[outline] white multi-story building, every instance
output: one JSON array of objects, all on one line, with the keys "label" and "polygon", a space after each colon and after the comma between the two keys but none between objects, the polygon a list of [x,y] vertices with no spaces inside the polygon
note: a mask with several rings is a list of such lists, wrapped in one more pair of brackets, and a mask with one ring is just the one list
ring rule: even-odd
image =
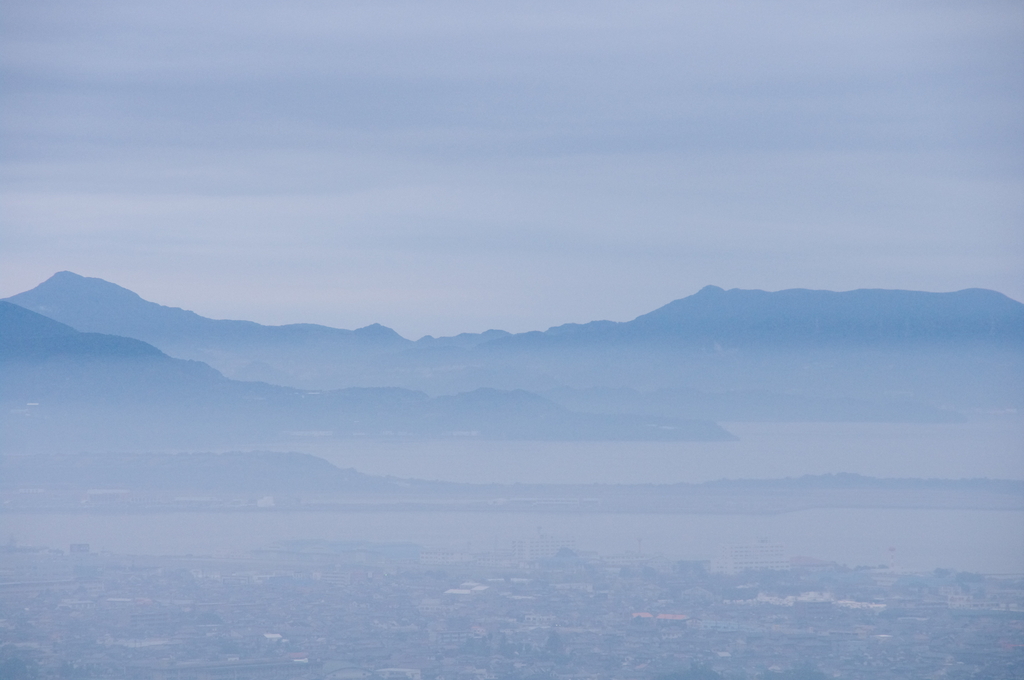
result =
[{"label": "white multi-story building", "polygon": [[712,564],[712,571],[727,574],[737,574],[747,570],[786,570],[790,568],[790,562],[787,557],[784,545],[764,540],[748,544],[724,544],[720,546],[717,558]]},{"label": "white multi-story building", "polygon": [[559,537],[542,535],[513,541],[512,551],[515,559],[521,561],[531,561],[553,557],[563,548],[575,549],[575,540],[570,537]]}]

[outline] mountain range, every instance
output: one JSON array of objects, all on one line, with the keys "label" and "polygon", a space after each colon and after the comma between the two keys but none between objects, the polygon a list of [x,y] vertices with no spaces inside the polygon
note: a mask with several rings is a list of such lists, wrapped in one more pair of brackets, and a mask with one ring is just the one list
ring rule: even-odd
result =
[{"label": "mountain range", "polygon": [[82,332],[11,303],[0,301],[0,400],[4,433],[0,451],[47,451],[74,448],[126,450],[255,445],[303,436],[341,438],[364,437],[417,438],[475,437],[484,439],[605,440],[711,440],[732,438],[730,434],[712,422],[625,414],[608,416],[574,412],[537,395],[520,390],[503,391],[483,388],[466,393],[431,397],[421,392],[398,388],[352,388],[314,392],[264,383],[230,380],[202,362],[173,358],[143,341],[112,335]]},{"label": "mountain range", "polygon": [[770,292],[709,287],[627,322],[597,321],[517,334],[496,330],[412,341],[379,324],[350,331],[311,324],[267,326],[247,321],[216,320],[144,300],[129,290],[103,280],[61,271],[35,288],[0,302],[0,398],[8,405],[6,446],[26,446],[42,440],[108,446],[111,437],[89,440],[101,421],[122,438],[124,446],[259,445],[287,433],[309,432],[343,436],[468,436],[516,439],[724,439],[730,435],[711,421],[952,421],[983,417],[1006,417],[1024,411],[1024,305],[994,291],[974,289],[950,293],[882,290]]},{"label": "mountain range", "polygon": [[584,324],[566,324],[543,331],[514,334],[499,330],[437,338],[428,335],[414,342],[377,323],[351,331],[312,324],[267,326],[248,321],[208,319],[190,311],[146,301],[132,291],[101,279],[83,277],[68,271],[58,273],[36,287],[5,300],[83,331],[132,337],[160,347],[195,351],[204,345],[236,352],[238,348],[280,345],[329,347],[338,350],[370,349],[380,351],[446,347],[470,348],[487,345],[496,347],[608,343],[664,344],[705,350],[762,347],[846,347],[957,342],[1004,343],[1020,347],[1024,339],[1024,305],[994,291],[974,288],[951,293],[869,289],[844,292],[796,289],[772,293],[758,290],[724,290],[713,285],[627,322],[595,321]]}]

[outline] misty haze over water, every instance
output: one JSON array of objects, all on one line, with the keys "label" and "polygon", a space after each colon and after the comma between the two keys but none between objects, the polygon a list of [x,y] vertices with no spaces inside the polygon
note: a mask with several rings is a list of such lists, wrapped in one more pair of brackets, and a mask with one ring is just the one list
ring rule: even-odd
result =
[{"label": "misty haze over water", "polygon": [[[19,514],[0,517],[1,534],[22,543],[58,546],[86,542],[95,549],[128,554],[239,554],[295,539],[342,542],[405,543],[470,552],[505,548],[514,540],[542,532],[574,537],[579,547],[605,554],[636,552],[639,541],[648,553],[686,560],[710,559],[721,543],[745,543],[767,538],[783,543],[791,553],[853,566],[889,564],[894,546],[899,568],[925,571],[938,567],[989,573],[1016,573],[1024,563],[1024,510],[1005,511],[883,508],[822,508],[764,514],[616,514],[514,513],[373,511],[312,513],[294,507],[285,512],[250,515],[184,512],[132,515]],[[697,483],[735,477],[768,479],[849,472],[876,477],[1024,479],[1021,424],[1000,421],[948,424],[835,423],[726,423],[740,439],[729,442],[404,442],[368,441],[340,444],[294,442],[293,447],[369,474],[479,484],[646,484]]]},{"label": "misty haze over water", "polygon": [[152,515],[112,515],[50,514],[3,517],[0,525],[5,535],[54,546],[88,542],[93,549],[128,555],[239,555],[296,540],[332,542],[413,543],[428,549],[445,549],[468,553],[507,550],[513,542],[542,534],[572,537],[578,549],[607,555],[638,554],[678,560],[702,561],[712,558],[721,544],[744,544],[766,539],[783,544],[789,554],[855,566],[894,566],[902,570],[927,572],[939,567],[962,571],[1001,574],[1017,573],[1024,557],[1024,538],[1018,530],[1024,520],[1024,511],[868,509],[816,509],[773,515],[601,514],[573,515],[539,512],[502,514],[470,512],[401,513],[371,510],[354,513],[277,512],[252,515],[183,512]]},{"label": "misty haze over water", "polygon": [[[0,600],[12,611],[95,610],[99,646],[163,647],[172,632],[191,640],[178,657],[65,650],[29,657],[35,669],[123,667],[133,677],[245,675],[234,639],[250,640],[244,663],[268,677],[326,679],[336,672],[445,678],[446,657],[494,669],[552,663],[577,676],[594,662],[586,635],[626,635],[606,660],[618,668],[626,650],[638,646],[668,674],[686,666],[769,678],[777,644],[759,637],[784,625],[794,647],[773,666],[781,670],[803,658],[858,678],[887,655],[811,652],[805,639],[826,627],[903,638],[922,634],[892,621],[928,621],[937,638],[959,629],[958,645],[970,647],[957,618],[969,612],[986,649],[1004,643],[990,634],[1005,619],[1024,635],[1024,509],[1022,341],[1024,305],[988,290],[938,294],[902,291],[725,291],[711,286],[628,323],[595,322],[518,335],[498,332],[410,342],[379,326],[366,332],[219,321],[151,303],[116,285],[64,272],[0,305],[5,439],[0,444],[0,532],[8,538],[0,563]],[[231,607],[211,619],[221,650],[208,650],[192,628],[198,605],[185,594],[212,588],[208,597],[248,597],[258,630],[272,625],[278,593],[330,603],[302,648],[263,649],[261,639],[286,640],[281,633],[242,631]],[[324,627],[331,617],[369,594],[407,612],[386,625],[401,637],[381,636],[376,604],[334,639]],[[286,384],[231,379],[200,360],[213,344],[220,361],[262,363]],[[333,377],[363,375],[374,387],[301,388],[318,360],[335,367]],[[681,631],[638,642],[632,620],[656,617],[686,624]],[[113,609],[163,596],[179,614],[136,611],[126,620]],[[715,652],[716,634],[741,631],[748,636]],[[1012,677],[1024,659],[1010,652],[997,677]],[[500,614],[499,592],[510,602],[544,601]],[[565,634],[576,652],[552,656]],[[913,662],[926,669],[940,662],[928,653]],[[28,661],[16,653],[8,661],[29,673]],[[371,648],[353,651],[355,639],[367,639]],[[794,607],[781,616],[762,607]],[[409,387],[426,381],[435,394]],[[702,388],[673,389],[673,380]],[[576,592],[571,602],[552,593]]]},{"label": "misty haze over water", "polygon": [[697,483],[725,478],[773,478],[846,472],[878,477],[967,478],[1024,479],[1024,422],[1013,419],[951,424],[882,423],[720,423],[739,439],[722,442],[491,442],[451,441],[391,442],[369,441],[337,445],[293,440],[285,446],[324,457],[341,467],[351,467],[372,474],[476,483],[562,483],[589,484]]},{"label": "misty haze over water", "polygon": [[832,4],[728,2],[464,3],[184,0],[174,3],[8,1],[0,12],[0,680],[1018,680],[1024,677],[1024,295],[1024,6],[1017,2]]}]

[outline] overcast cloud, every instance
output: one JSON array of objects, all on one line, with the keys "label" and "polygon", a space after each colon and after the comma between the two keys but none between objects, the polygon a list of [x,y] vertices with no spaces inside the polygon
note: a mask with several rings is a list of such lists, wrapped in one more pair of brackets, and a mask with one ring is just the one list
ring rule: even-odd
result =
[{"label": "overcast cloud", "polygon": [[0,297],[21,292],[62,268],[115,281],[153,300],[221,318],[247,318],[267,323],[310,321],[348,328],[381,322],[409,337],[500,328],[518,331],[598,318],[628,319],[708,285],[767,289],[885,287],[939,290],[987,286],[1024,300],[1024,5],[1018,2],[425,3],[421,2],[10,2],[2,4],[2,157],[0,161]]}]

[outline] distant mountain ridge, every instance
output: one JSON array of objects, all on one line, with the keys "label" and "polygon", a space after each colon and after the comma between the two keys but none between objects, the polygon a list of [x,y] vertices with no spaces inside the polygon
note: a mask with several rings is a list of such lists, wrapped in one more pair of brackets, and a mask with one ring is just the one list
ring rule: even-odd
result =
[{"label": "distant mountain ridge", "polygon": [[0,439],[0,452],[101,448],[127,450],[236,445],[257,446],[305,436],[340,438],[467,438],[524,440],[721,440],[733,437],[713,422],[629,415],[603,416],[574,412],[537,395],[522,391],[476,390],[468,393],[437,397],[401,388],[357,388],[312,392],[262,383],[231,381],[204,363],[172,358],[140,340],[79,331],[10,303],[0,301],[0,425],[5,435]]},{"label": "distant mountain ridge", "polygon": [[698,483],[672,482],[649,484],[566,483],[534,484],[465,483],[362,474],[352,468],[340,468],[323,458],[306,453],[271,451],[228,451],[220,453],[203,452],[181,453],[104,453],[36,455],[32,456],[0,455],[0,490],[39,487],[59,489],[144,489],[263,492],[332,491],[344,493],[354,489],[415,494],[434,487],[448,494],[460,488],[469,493],[504,489],[505,493],[547,489],[555,497],[562,489],[592,490],[651,489],[721,489],[741,492],[745,490],[858,489],[969,489],[1014,494],[1024,503],[1024,480],[978,478],[956,479],[928,478],[883,478],[851,473],[820,474],[777,478],[726,478]]},{"label": "distant mountain ridge", "polygon": [[705,513],[779,513],[821,508],[931,508],[1018,511],[1024,508],[1024,481],[988,479],[911,479],[867,477],[855,474],[815,475],[777,479],[725,479],[702,483],[626,484],[472,484],[375,476],[337,467],[325,460],[305,453],[245,452],[170,454],[99,454],[0,456],[0,513],[48,510],[87,512],[155,512],[209,510],[252,512],[298,509],[305,511],[347,511],[367,509],[422,513],[440,511],[578,513],[608,512]]},{"label": "distant mountain ridge", "polygon": [[33,312],[11,303],[0,301],[0,358],[7,360],[24,360],[46,358],[55,355],[65,355],[83,358],[103,358],[151,357],[164,356],[159,350],[148,344],[135,339],[96,333],[82,333],[69,326]]},{"label": "distant mountain ridge", "polygon": [[379,323],[351,331],[313,324],[266,326],[249,321],[208,319],[190,311],[146,301],[132,291],[106,281],[62,271],[29,291],[5,299],[85,332],[96,332],[135,338],[158,345],[197,341],[220,343],[328,342],[369,345],[390,349],[409,349],[415,345],[469,347],[492,343],[507,345],[544,339],[549,342],[617,340],[650,341],[669,339],[699,345],[715,343],[722,347],[774,344],[782,342],[842,344],[980,340],[1024,344],[1024,305],[1000,293],[980,288],[946,293],[876,289],[863,289],[841,292],[801,289],[774,292],[708,287],[626,322],[600,321],[556,326],[547,330],[515,334],[497,330],[439,338],[427,336],[414,343]]},{"label": "distant mountain ridge", "polygon": [[313,324],[293,324],[281,326],[266,326],[251,321],[210,319],[187,310],[146,301],[134,292],[99,278],[88,278],[63,270],[36,287],[5,300],[62,322],[82,332],[96,332],[135,338],[148,342],[177,344],[192,341],[252,343],[303,340],[310,342],[340,341],[353,344],[368,343],[407,345],[412,344],[390,329],[377,324],[354,330],[339,329]]},{"label": "distant mountain ridge", "polygon": [[553,327],[542,335],[554,341],[583,338],[653,341],[669,340],[696,346],[717,345],[721,348],[824,344],[844,346],[914,342],[949,342],[978,341],[1024,345],[1024,305],[996,291],[971,289],[948,293],[874,289],[863,289],[844,292],[798,289],[771,292],[738,289],[726,290],[708,285],[695,294],[675,301],[626,323],[601,321]]},{"label": "distant mountain ridge", "polygon": [[307,324],[264,326],[246,321],[222,321],[145,301],[133,292],[107,282],[62,271],[35,288],[7,300],[83,331],[128,336],[148,343],[174,358],[205,362],[230,378],[320,391],[356,387],[402,388],[440,396],[486,389],[543,393],[565,408],[619,416],[641,414],[691,420],[766,419],[770,420],[939,421],[1024,412],[1024,305],[992,290],[972,289],[949,293],[866,289],[843,292],[796,289],[774,292],[708,287],[627,322],[596,321],[516,334],[496,330],[412,341],[379,324],[352,331]]}]

